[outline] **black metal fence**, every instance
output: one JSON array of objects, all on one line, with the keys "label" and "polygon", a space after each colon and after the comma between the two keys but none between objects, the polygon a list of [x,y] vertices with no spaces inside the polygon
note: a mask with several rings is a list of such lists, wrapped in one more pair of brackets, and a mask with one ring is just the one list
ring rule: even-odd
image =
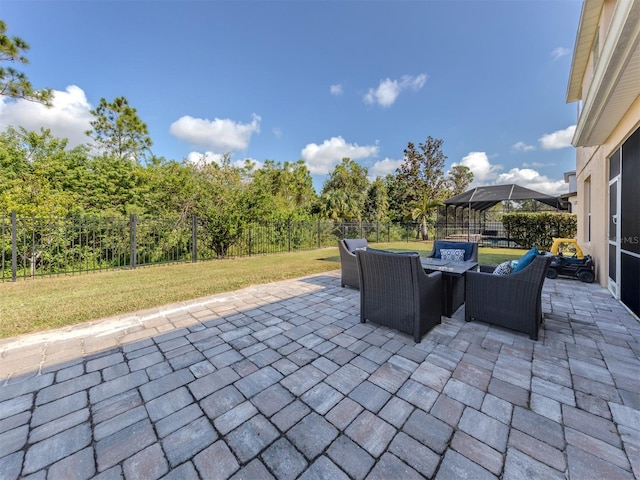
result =
[{"label": "black metal fence", "polygon": [[185,219],[149,218],[132,215],[128,217],[112,218],[85,217],[77,218],[53,218],[18,217],[14,211],[10,216],[0,216],[0,282],[47,276],[70,275],[113,269],[131,268],[176,262],[195,262],[220,258],[259,255],[335,246],[337,239],[365,237],[369,242],[418,241],[418,225],[411,223],[402,224],[386,223],[349,223],[314,220],[309,221],[259,222],[231,227],[216,225],[197,217]]}]

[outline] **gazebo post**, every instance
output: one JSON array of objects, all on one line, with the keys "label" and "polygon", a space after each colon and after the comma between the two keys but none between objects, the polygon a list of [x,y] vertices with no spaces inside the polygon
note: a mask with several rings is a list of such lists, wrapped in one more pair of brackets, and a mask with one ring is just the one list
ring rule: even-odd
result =
[{"label": "gazebo post", "polygon": [[468,218],[467,237],[467,242],[470,242],[470,238],[471,220],[471,202],[469,202],[468,207]]}]

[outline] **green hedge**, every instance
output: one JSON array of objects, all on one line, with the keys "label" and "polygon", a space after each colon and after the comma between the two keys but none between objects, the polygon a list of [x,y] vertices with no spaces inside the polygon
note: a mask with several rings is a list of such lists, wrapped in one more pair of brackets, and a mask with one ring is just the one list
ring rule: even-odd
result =
[{"label": "green hedge", "polygon": [[529,248],[536,247],[540,250],[549,250],[552,245],[554,237],[567,238],[574,238],[577,232],[577,219],[576,214],[547,212],[539,213],[512,213],[504,214],[502,221],[504,227],[509,238],[525,248]]}]

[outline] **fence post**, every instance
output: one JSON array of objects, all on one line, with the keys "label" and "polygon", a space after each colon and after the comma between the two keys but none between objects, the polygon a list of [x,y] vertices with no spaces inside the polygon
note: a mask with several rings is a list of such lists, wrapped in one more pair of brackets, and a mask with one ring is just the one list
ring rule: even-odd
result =
[{"label": "fence post", "polygon": [[291,219],[289,219],[287,220],[288,226],[288,252],[291,252]]},{"label": "fence post", "polygon": [[17,215],[15,210],[11,212],[12,234],[12,281],[15,282],[17,281]]},{"label": "fence post", "polygon": [[197,261],[197,234],[198,222],[198,218],[195,214],[192,217],[192,263],[196,263]]},{"label": "fence post", "polygon": [[320,219],[318,216],[317,223],[318,241],[318,248],[321,248],[321,232]]},{"label": "fence post", "polygon": [[135,214],[131,214],[130,217],[129,229],[130,237],[130,268],[136,269],[136,259],[137,257],[136,252],[136,237],[137,217]]}]

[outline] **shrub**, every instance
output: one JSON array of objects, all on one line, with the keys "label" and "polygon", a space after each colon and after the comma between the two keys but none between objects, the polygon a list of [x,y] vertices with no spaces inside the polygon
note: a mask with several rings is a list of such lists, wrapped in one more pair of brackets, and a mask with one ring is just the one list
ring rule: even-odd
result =
[{"label": "shrub", "polygon": [[504,214],[502,221],[505,229],[509,238],[513,240],[523,247],[528,248],[536,247],[541,250],[548,250],[552,245],[554,237],[567,238],[574,238],[577,232],[577,219],[576,214],[548,212],[542,212],[538,213],[512,213]]}]

